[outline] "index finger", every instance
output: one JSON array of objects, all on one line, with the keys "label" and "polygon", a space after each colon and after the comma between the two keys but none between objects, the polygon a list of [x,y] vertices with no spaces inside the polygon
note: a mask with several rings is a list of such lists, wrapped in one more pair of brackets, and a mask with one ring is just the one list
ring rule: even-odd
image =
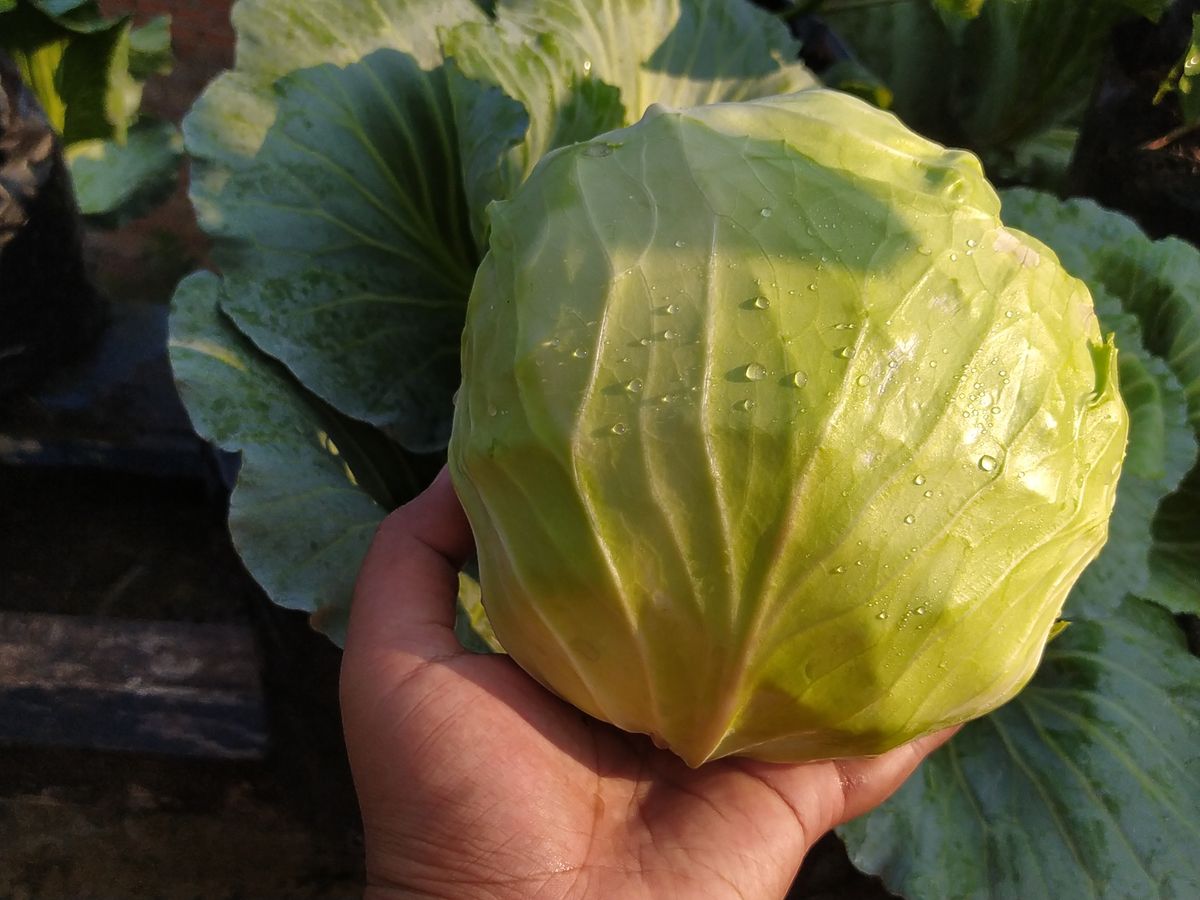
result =
[{"label": "index finger", "polygon": [[453,489],[447,469],[443,468],[431,485],[423,493],[389,515],[379,526],[358,575],[351,612],[347,640],[347,650],[369,644],[394,644],[415,639],[428,643],[431,652],[449,652],[459,646],[453,632],[459,570],[473,552],[473,542],[469,524]]}]

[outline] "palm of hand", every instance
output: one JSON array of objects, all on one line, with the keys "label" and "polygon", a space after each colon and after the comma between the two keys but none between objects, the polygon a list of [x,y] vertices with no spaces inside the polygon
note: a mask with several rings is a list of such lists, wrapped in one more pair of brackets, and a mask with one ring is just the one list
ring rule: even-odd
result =
[{"label": "palm of hand", "polygon": [[342,695],[346,733],[367,835],[368,871],[379,896],[567,898],[573,897],[781,898],[811,843],[830,828],[882,801],[945,736],[908,745],[876,759],[784,766],[730,759],[692,769],[642,736],[629,735],[590,718],[548,693],[507,658],[475,656],[460,649],[452,630],[457,560],[470,551],[470,533],[444,476],[431,489],[384,524],[360,576],[343,671]]}]

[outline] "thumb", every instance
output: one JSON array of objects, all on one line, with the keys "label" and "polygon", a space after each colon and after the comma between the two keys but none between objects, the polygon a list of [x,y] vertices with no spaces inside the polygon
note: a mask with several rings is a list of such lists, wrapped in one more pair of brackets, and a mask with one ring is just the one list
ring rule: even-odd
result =
[{"label": "thumb", "polygon": [[836,762],[843,800],[840,812],[830,826],[836,826],[864,814],[880,804],[898,789],[927,757],[951,738],[962,726],[954,726],[909,742],[877,757],[841,760]]}]

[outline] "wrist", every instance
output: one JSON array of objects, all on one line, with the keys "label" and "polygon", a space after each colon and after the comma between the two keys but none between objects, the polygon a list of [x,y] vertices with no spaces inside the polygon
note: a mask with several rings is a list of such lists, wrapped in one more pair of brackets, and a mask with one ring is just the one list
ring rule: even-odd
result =
[{"label": "wrist", "polygon": [[509,900],[510,895],[515,899],[518,895],[485,886],[469,886],[457,885],[440,888],[428,886],[418,888],[399,885],[368,884],[364,890],[363,900]]},{"label": "wrist", "polygon": [[576,892],[571,886],[558,886],[547,883],[538,884],[512,881],[467,883],[461,880],[441,882],[424,879],[417,881],[404,881],[380,880],[369,875],[363,894],[363,900],[536,900],[586,900],[586,892]]}]

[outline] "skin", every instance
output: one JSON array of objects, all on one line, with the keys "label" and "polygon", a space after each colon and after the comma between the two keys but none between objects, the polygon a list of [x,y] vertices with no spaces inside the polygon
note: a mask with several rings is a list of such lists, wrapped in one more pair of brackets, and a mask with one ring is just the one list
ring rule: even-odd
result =
[{"label": "skin", "polygon": [[807,851],[826,831],[882,803],[951,732],[929,736],[875,758],[783,765],[728,758],[693,769],[643,736],[627,734],[583,714],[551,694],[504,656],[475,656],[462,650],[452,632],[458,569],[473,550],[469,526],[444,470],[431,487],[382,523],[359,576],[342,670],[341,691],[345,733],[365,828],[368,898],[420,898],[554,900],[561,898],[783,898]]}]

